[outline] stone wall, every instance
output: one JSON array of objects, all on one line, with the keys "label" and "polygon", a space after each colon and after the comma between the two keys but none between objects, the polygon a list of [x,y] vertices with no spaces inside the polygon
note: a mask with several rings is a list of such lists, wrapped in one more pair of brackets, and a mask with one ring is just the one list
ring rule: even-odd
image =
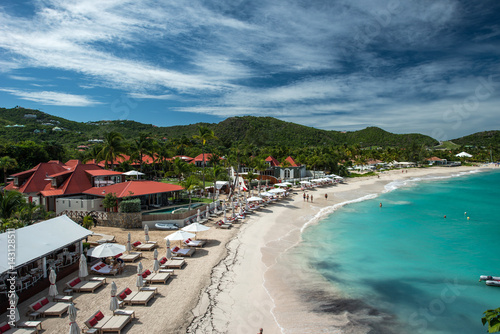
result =
[{"label": "stone wall", "polygon": [[142,229],[142,217],[141,213],[127,213],[107,212],[107,220],[103,220],[98,223],[103,226],[118,227],[130,229],[135,228]]}]

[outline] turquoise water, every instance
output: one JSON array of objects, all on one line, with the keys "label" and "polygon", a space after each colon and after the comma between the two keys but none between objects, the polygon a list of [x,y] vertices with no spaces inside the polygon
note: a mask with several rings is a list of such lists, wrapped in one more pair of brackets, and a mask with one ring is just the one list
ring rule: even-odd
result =
[{"label": "turquoise water", "polygon": [[382,312],[394,315],[407,333],[487,333],[481,322],[482,313],[488,309],[500,307],[500,287],[490,287],[478,282],[479,275],[500,275],[500,258],[498,254],[500,235],[500,172],[486,172],[446,179],[414,182],[410,185],[385,193],[374,199],[346,205],[329,216],[322,222],[305,230],[303,237],[306,246],[316,250],[308,255],[308,263],[349,299],[361,301]]}]

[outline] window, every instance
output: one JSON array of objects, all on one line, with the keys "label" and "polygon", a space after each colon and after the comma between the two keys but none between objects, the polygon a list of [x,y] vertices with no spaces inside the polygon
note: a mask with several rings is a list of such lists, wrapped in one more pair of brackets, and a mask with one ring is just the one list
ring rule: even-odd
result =
[{"label": "window", "polygon": [[290,178],[290,171],[289,169],[285,169],[284,172],[284,178]]}]

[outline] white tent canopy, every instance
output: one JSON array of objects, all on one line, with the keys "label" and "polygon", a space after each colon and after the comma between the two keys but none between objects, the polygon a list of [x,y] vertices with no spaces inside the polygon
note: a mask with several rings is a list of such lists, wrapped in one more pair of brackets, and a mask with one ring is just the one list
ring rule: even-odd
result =
[{"label": "white tent canopy", "polygon": [[[44,257],[58,250],[73,244],[83,239],[92,234],[92,232],[82,227],[65,215],[61,216],[15,230],[16,251],[15,262],[13,266],[15,268]],[[0,256],[0,274],[10,269],[7,256]],[[8,245],[8,232],[0,234],[0,245]]]},{"label": "white tent canopy", "polygon": [[457,157],[472,157],[474,156],[470,154],[465,152],[462,152],[455,155]]},{"label": "white tent canopy", "polygon": [[132,170],[131,171],[125,172],[124,171],[123,175],[131,176],[135,176],[146,175],[143,173],[138,171]]}]

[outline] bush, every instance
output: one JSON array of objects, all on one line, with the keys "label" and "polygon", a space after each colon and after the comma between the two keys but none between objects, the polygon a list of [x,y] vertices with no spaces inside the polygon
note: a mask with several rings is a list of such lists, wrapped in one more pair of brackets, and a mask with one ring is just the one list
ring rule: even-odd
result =
[{"label": "bush", "polygon": [[141,210],[141,203],[139,199],[134,199],[132,200],[125,200],[120,202],[120,212],[125,213],[140,212]]}]

